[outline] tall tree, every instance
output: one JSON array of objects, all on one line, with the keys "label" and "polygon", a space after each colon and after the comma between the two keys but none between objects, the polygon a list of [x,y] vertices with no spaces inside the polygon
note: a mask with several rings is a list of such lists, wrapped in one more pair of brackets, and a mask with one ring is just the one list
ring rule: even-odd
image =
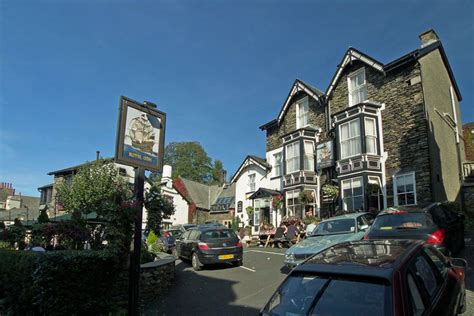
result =
[{"label": "tall tree", "polygon": [[211,184],[217,184],[221,185],[226,181],[224,173],[223,165],[221,161],[219,160],[215,160],[214,163],[213,167],[211,171]]},{"label": "tall tree", "polygon": [[207,183],[211,182],[212,176],[211,177],[212,161],[199,142],[174,142],[167,145],[165,149],[164,163],[172,166],[173,170],[173,178],[180,176],[195,181],[203,183]]}]

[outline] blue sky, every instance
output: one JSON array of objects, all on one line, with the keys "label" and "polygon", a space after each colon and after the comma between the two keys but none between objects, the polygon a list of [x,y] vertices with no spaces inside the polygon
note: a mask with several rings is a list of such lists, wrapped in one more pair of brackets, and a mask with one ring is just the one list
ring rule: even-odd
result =
[{"label": "blue sky", "polygon": [[0,8],[0,182],[12,182],[21,194],[38,195],[36,188],[53,181],[47,172],[94,159],[96,149],[108,158],[114,154],[119,96],[124,95],[140,101],[149,100],[157,104],[159,109],[167,113],[166,142],[195,140],[200,142],[212,158],[222,160],[229,175],[233,174],[247,154],[265,155],[265,134],[257,127],[275,118],[295,78],[306,81],[322,90],[326,89],[346,49],[352,46],[385,63],[419,47],[418,34],[433,27],[442,40],[463,97],[462,108],[463,122],[474,121],[474,7],[472,1],[273,1],[266,0],[238,1],[107,1],[103,0],[75,1],[13,1],[1,0]]}]

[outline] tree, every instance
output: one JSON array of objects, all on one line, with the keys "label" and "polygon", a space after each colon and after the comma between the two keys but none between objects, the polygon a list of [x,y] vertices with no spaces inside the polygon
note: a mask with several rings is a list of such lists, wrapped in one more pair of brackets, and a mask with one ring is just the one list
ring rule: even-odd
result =
[{"label": "tree", "polygon": [[42,211],[41,209],[40,215],[39,215],[37,220],[40,224],[49,222],[49,218],[47,213],[45,209],[43,209]]},{"label": "tree", "polygon": [[6,201],[8,196],[9,196],[9,190],[5,188],[0,188],[0,201]]},{"label": "tree", "polygon": [[222,185],[226,180],[224,177],[223,173],[224,171],[222,162],[219,160],[215,160],[213,167],[211,171],[211,183],[209,184],[217,184]]},{"label": "tree", "polygon": [[164,163],[172,166],[173,170],[173,178],[180,176],[185,178],[191,180],[203,183],[209,183],[212,178],[211,173],[212,165],[212,161],[199,142],[174,142],[167,145],[165,149]]},{"label": "tree", "polygon": [[161,194],[161,189],[157,184],[153,184],[148,192],[145,193],[145,207],[148,213],[147,220],[147,228],[155,232],[159,231],[161,227],[162,221],[164,219],[170,218],[171,215],[174,214],[174,206],[172,202],[166,197]]}]

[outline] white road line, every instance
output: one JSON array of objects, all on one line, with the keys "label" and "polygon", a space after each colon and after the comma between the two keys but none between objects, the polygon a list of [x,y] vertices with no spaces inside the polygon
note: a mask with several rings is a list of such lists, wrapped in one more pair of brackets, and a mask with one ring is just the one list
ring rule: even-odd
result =
[{"label": "white road line", "polygon": [[257,271],[250,268],[248,268],[244,266],[240,266],[240,268],[253,272],[255,272]]},{"label": "white road line", "polygon": [[276,255],[284,256],[284,254],[282,253],[278,253],[265,251],[255,250],[247,250],[249,251],[244,251],[244,253],[251,252],[262,253]]}]

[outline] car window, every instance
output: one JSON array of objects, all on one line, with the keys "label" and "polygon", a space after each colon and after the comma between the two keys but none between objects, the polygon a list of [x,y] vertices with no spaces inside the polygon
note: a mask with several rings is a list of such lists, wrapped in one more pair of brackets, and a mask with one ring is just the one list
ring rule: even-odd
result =
[{"label": "car window", "polygon": [[412,307],[412,311],[414,316],[421,315],[424,311],[425,309],[423,301],[419,290],[417,286],[411,273],[408,273],[407,277],[407,281],[409,290],[410,299]]},{"label": "car window", "polygon": [[424,247],[424,251],[436,267],[443,279],[447,276],[448,270],[446,263],[446,260],[442,254],[431,246],[426,246]]},{"label": "car window", "polygon": [[197,230],[191,230],[190,233],[189,239],[192,240],[198,240],[199,238],[200,232]]},{"label": "car window", "polygon": [[348,233],[355,232],[355,223],[354,219],[350,218],[348,219],[340,219],[330,220],[322,222],[317,226],[313,232],[313,235],[326,235],[342,233]]},{"label": "car window", "polygon": [[213,230],[211,231],[206,231],[202,233],[201,240],[204,241],[215,239],[219,239],[223,238],[230,239],[236,239],[238,238],[236,234],[231,230]]},{"label": "car window", "polygon": [[372,230],[383,230],[410,229],[421,229],[434,226],[434,222],[429,214],[421,212],[417,213],[399,212],[399,213],[380,215],[376,218],[372,226]]},{"label": "car window", "polygon": [[437,282],[435,274],[432,268],[424,256],[419,255],[415,260],[414,265],[414,271],[416,276],[420,280],[430,297],[433,297],[436,291],[437,287]]},{"label": "car window", "polygon": [[362,229],[362,227],[366,225],[368,226],[367,222],[364,220],[363,216],[361,216],[357,218],[356,223],[357,221],[358,231]]},{"label": "car window", "polygon": [[374,215],[370,214],[367,214],[363,216],[366,221],[370,227],[371,224],[372,225],[375,219]]},{"label": "car window", "polygon": [[188,240],[189,238],[189,234],[190,236],[191,231],[185,231],[187,232],[183,233],[182,238],[184,240]]}]

